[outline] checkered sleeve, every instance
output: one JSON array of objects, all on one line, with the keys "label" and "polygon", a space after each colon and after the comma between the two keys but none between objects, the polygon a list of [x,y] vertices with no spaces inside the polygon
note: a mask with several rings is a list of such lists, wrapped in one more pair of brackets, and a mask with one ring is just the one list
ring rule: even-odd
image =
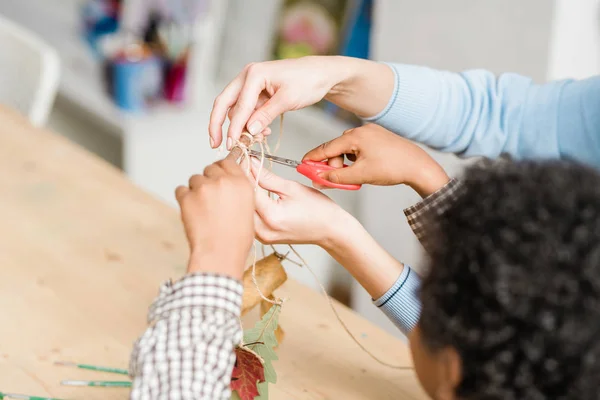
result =
[{"label": "checkered sleeve", "polygon": [[150,308],[148,316],[149,327],[135,344],[130,363],[130,373],[133,380],[133,385],[130,400],[206,400],[229,399],[231,374],[235,360],[234,347],[241,341],[242,332],[239,320],[243,290],[242,284],[235,279],[214,274],[197,273],[188,275],[176,283],[166,282],[161,288],[159,295]]},{"label": "checkered sleeve", "polygon": [[411,229],[427,251],[429,249],[429,245],[428,241],[431,230],[435,225],[436,218],[444,214],[456,201],[462,192],[464,187],[459,180],[452,179],[444,186],[434,193],[424,199],[420,202],[404,210],[404,213]]}]

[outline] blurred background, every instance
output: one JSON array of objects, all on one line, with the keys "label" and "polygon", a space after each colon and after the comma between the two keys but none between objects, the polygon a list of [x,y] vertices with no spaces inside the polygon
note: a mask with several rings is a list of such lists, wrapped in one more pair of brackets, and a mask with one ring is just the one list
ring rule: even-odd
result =
[{"label": "blurred background", "polygon": [[[58,94],[43,123],[121,169],[134,183],[174,207],[173,189],[222,155],[208,146],[207,123],[215,95],[249,62],[314,54],[340,54],[385,61],[425,65],[455,71],[478,68],[529,75],[538,82],[566,78],[582,78],[600,73],[600,2],[596,0],[320,0],[0,0],[0,16],[37,35],[55,51],[60,61]],[[400,260],[418,269],[423,265],[422,250],[407,226],[401,210],[419,200],[417,196],[405,187],[385,188],[366,187],[359,192],[327,193],[357,217],[384,247]],[[361,122],[326,103],[286,115],[282,143],[278,155],[298,159],[309,149]],[[398,336],[397,332],[371,304],[369,296],[321,249],[303,245],[299,250],[334,296]],[[452,175],[459,173],[463,162],[454,156],[432,153]],[[310,286],[317,287],[306,270],[289,265],[289,274]],[[298,180],[297,174],[275,167],[277,173]],[[273,124],[274,138],[279,134],[279,123]]]}]

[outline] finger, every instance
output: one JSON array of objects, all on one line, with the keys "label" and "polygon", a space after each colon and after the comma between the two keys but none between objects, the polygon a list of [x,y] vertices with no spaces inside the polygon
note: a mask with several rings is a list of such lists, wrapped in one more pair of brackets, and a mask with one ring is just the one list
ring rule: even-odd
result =
[{"label": "finger", "polygon": [[255,109],[258,109],[264,106],[264,104],[268,102],[271,97],[267,92],[263,90],[259,96]]},{"label": "finger", "polygon": [[189,182],[189,188],[193,190],[198,189],[202,184],[206,182],[207,178],[201,174],[197,174],[190,177],[188,184]]},{"label": "finger", "polygon": [[270,125],[276,117],[289,110],[288,101],[286,94],[283,90],[278,91],[253,113],[249,118],[247,125],[248,131],[252,134],[262,131],[266,127]]},{"label": "finger", "polygon": [[222,127],[229,109],[236,104],[238,98],[246,77],[247,70],[245,68],[233,81],[228,84],[225,88],[216,98],[210,115],[209,126],[209,134],[211,147],[215,148],[221,145],[222,141]]},{"label": "finger", "polygon": [[219,161],[215,164],[218,164],[226,174],[235,175],[244,175],[244,171],[243,171],[242,167],[233,160],[229,159],[224,159]]},{"label": "finger", "polygon": [[[227,149],[230,150],[234,142],[240,138],[242,131],[246,125],[250,117],[254,111],[260,94],[264,88],[264,80],[255,75],[249,73],[243,87],[242,87],[239,98],[237,102],[235,114],[232,119],[228,129]],[[259,129],[254,132],[249,132],[252,134],[258,133],[263,130]]]},{"label": "finger", "polygon": [[[256,106],[255,105],[255,110],[263,106],[270,98],[270,97],[264,90],[259,96]],[[228,119],[231,121],[235,115],[237,111],[237,108],[235,103],[234,105],[230,107],[228,112],[227,115]]]},{"label": "finger", "polygon": [[254,221],[255,235],[258,240],[264,244],[272,244],[272,240],[274,239],[274,232],[270,229],[268,227],[262,218],[258,213],[254,213]]},{"label": "finger", "polygon": [[214,178],[220,176],[222,176],[226,174],[226,172],[223,167],[223,162],[226,160],[223,160],[216,162],[206,167],[204,171],[204,176],[208,178]]},{"label": "finger", "polygon": [[177,201],[181,206],[181,203],[186,194],[189,193],[189,188],[185,186],[178,186],[175,191],[175,196]]},{"label": "finger", "polygon": [[303,158],[303,160],[321,161],[340,156],[349,153],[355,153],[357,150],[354,145],[354,141],[351,136],[343,135],[328,142],[324,143],[307,153]]},{"label": "finger", "polygon": [[259,159],[252,157],[251,164],[251,171],[254,179],[258,179],[259,186],[264,189],[274,193],[280,196],[285,196],[289,194],[293,182],[282,178],[276,175],[263,166],[261,169],[261,163]]},{"label": "finger", "polygon": [[227,115],[227,117],[229,120],[230,121],[232,120],[236,112],[236,106],[235,104],[229,108]]},{"label": "finger", "polygon": [[321,177],[333,183],[342,184],[361,184],[365,183],[365,182],[361,167],[355,164],[354,164],[346,168],[341,168],[328,171],[324,172],[320,174]]},{"label": "finger", "polygon": [[255,194],[255,207],[256,213],[262,217],[260,218],[266,218],[269,214],[273,212],[274,209],[277,205],[277,201],[269,196],[268,192],[261,190],[257,190]]},{"label": "finger", "polygon": [[344,164],[344,155],[339,156],[333,157],[328,159],[327,164],[332,167],[337,168],[342,168]]}]

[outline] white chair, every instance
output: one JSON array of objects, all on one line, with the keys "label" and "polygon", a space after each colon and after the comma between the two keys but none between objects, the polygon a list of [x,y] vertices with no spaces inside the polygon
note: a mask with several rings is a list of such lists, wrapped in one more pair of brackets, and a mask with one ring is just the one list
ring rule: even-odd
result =
[{"label": "white chair", "polygon": [[60,78],[60,60],[57,52],[34,34],[28,30],[0,15],[0,104],[4,104],[16,109],[28,118],[33,125],[42,127],[46,123],[57,92]]}]

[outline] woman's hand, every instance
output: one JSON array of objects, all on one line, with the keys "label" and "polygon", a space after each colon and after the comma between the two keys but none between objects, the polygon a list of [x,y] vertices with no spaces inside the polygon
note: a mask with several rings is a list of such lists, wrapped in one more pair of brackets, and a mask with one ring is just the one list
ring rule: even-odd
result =
[{"label": "woman's hand", "polygon": [[253,241],[254,233],[253,219],[254,209],[254,196],[253,189],[243,171],[234,161],[224,160],[208,166],[202,174],[192,176],[189,181],[189,186],[181,186],[176,189],[176,197],[181,209],[181,215],[190,247],[190,256],[188,272],[204,271],[225,274],[240,280],[243,273],[246,258]]},{"label": "woman's hand", "polygon": [[[255,227],[257,238],[262,242],[268,244],[316,244],[322,247],[352,274],[357,281],[375,298],[379,298],[392,286],[402,271],[403,265],[397,261],[374,240],[357,220],[322,193],[296,182],[286,180],[264,169],[260,173],[259,185],[263,188],[277,194],[279,199],[270,199],[266,193],[261,191],[256,193]],[[255,158],[251,169],[255,178],[258,174],[259,162]]]},{"label": "woman's hand", "polygon": [[[260,187],[277,195],[278,199],[272,199],[265,191],[257,191],[255,199],[256,208],[254,224],[257,239],[266,244],[315,244],[326,248],[344,230],[344,226],[354,219],[344,210],[327,196],[316,190],[303,185],[297,182],[286,180],[263,168],[260,172],[259,183]],[[253,158],[251,169],[254,179],[258,176],[260,163],[257,159]]]},{"label": "woman's hand", "polygon": [[215,100],[209,123],[210,144],[214,149],[222,143],[222,127],[228,115],[231,122],[228,130],[227,149],[231,148],[235,140],[239,139],[243,130],[247,129],[253,136],[264,131],[276,117],[287,111],[296,110],[312,105],[325,98],[345,109],[362,116],[372,116],[385,108],[394,88],[394,73],[388,66],[371,61],[337,56],[314,56],[250,64],[231,82]]},{"label": "woman's hand", "polygon": [[[430,195],[448,182],[449,178],[442,167],[426,152],[414,143],[395,134],[375,124],[370,124],[348,130],[341,136],[323,144],[304,155],[304,160],[322,161],[327,159],[329,164],[338,168],[321,174],[323,178],[335,183],[346,184],[360,184],[389,185],[406,184],[410,186],[423,197]],[[340,168],[343,163],[344,155],[354,162],[350,167]]]}]

